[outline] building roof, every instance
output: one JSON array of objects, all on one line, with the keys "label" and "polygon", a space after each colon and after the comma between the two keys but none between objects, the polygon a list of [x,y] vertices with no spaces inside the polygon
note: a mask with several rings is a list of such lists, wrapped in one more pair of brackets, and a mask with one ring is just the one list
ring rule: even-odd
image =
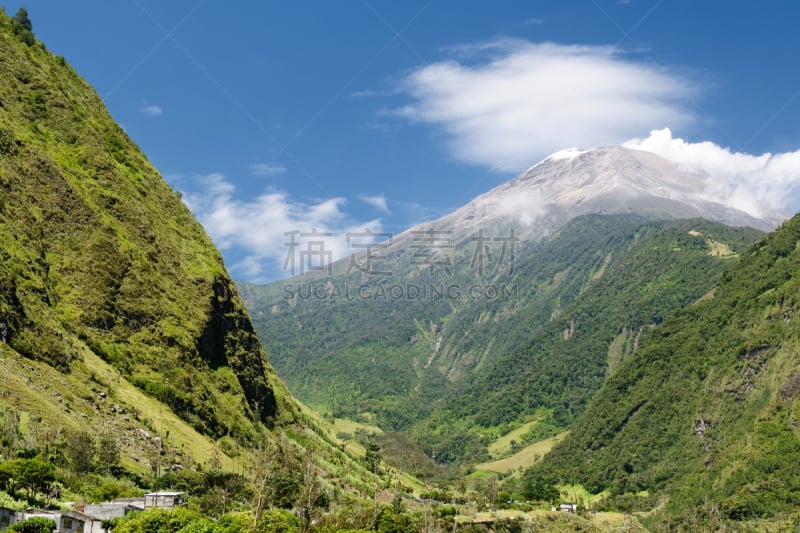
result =
[{"label": "building roof", "polygon": [[96,517],[88,513],[83,512],[74,510],[68,510],[66,511],[60,511],[59,514],[71,518],[84,521],[89,521],[96,520]]},{"label": "building roof", "polygon": [[152,496],[181,496],[185,494],[184,492],[176,491],[157,491],[155,492],[147,493],[146,492],[145,497]]}]

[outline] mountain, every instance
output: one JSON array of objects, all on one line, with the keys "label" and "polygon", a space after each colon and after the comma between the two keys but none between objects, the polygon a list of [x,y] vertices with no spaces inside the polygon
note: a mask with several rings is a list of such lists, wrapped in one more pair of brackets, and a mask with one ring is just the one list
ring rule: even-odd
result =
[{"label": "mountain", "polygon": [[564,150],[550,156],[513,179],[478,197],[462,208],[434,223],[437,228],[467,228],[490,225],[500,219],[516,218],[519,223],[539,229],[550,230],[577,216],[588,214],[615,214],[632,213],[662,219],[708,218],[733,227],[747,226],[767,231],[774,229],[786,217],[780,213],[771,213],[760,219],[718,202],[710,192],[712,179],[706,172],[677,164],[653,153],[619,146],[611,146],[584,151]]},{"label": "mountain", "polygon": [[[348,492],[368,492],[377,478],[341,448],[290,395],[269,363],[219,252],[177,194],[169,187],[127,134],[111,119],[99,95],[61,57],[52,55],[33,35],[26,15],[24,24],[0,12],[0,350],[2,385],[0,392],[0,459],[39,457],[65,470],[59,479],[71,494],[89,498],[87,485],[119,482],[91,476],[114,471],[135,486],[152,487],[166,470],[191,473],[195,468],[253,473],[259,451],[276,446],[294,458],[310,452],[324,474],[342,476],[329,482]],[[103,450],[119,450],[119,457],[96,450],[99,441]],[[0,488],[7,488],[10,478],[0,476]]]},{"label": "mountain", "polygon": [[[695,301],[711,288],[722,271],[762,233],[752,228],[733,228],[707,219],[769,228],[779,216],[764,221],[702,198],[702,183],[710,178],[645,152],[612,146],[581,153],[557,154],[442,219],[410,229],[366,255],[356,255],[333,265],[330,273],[316,272],[264,286],[238,284],[258,333],[291,390],[304,401],[337,417],[373,413],[385,430],[408,432],[437,460],[447,462],[486,460],[490,441],[525,422],[537,421],[525,439],[548,437],[569,424],[620,361],[635,350],[642,333],[674,310]],[[363,268],[370,261],[376,272]]]},{"label": "mountain", "polygon": [[583,484],[593,492],[605,490],[617,502],[625,498],[644,509],[661,502],[650,522],[653,527],[722,529],[734,521],[773,520],[773,530],[789,530],[795,527],[786,517],[795,513],[800,500],[800,436],[797,426],[800,384],[800,322],[797,315],[800,286],[800,219],[797,215],[743,254],[721,277],[717,286],[698,302],[674,313],[643,339],[641,348],[618,368],[572,427],[569,437],[527,475],[531,479],[549,479]]}]

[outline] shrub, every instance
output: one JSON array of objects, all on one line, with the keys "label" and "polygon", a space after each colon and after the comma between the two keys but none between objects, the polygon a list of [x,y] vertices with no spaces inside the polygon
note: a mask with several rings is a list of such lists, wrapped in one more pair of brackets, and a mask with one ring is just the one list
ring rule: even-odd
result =
[{"label": "shrub", "polygon": [[14,524],[8,527],[7,531],[13,532],[30,533],[50,533],[56,530],[56,524],[53,520],[41,517],[34,517]]}]

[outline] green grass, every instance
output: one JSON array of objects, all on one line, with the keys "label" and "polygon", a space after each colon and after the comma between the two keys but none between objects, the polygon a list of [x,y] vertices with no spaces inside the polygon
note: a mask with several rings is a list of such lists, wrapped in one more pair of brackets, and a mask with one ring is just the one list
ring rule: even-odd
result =
[{"label": "green grass", "polygon": [[207,466],[213,456],[218,456],[222,463],[232,470],[238,468],[233,459],[229,457],[210,439],[199,432],[180,418],[158,401],[148,396],[129,382],[114,369],[91,352],[86,352],[84,356],[84,362],[96,375],[99,379],[113,386],[115,399],[146,415],[152,426],[162,435],[168,430],[170,443],[181,449],[190,450],[195,461]]},{"label": "green grass", "polygon": [[582,501],[586,504],[591,504],[599,501],[606,497],[610,494],[610,491],[605,491],[595,494],[593,494],[580,484],[575,484],[571,485],[557,485],[557,487],[564,499],[577,503]]},{"label": "green grass", "polygon": [[359,430],[365,431],[369,433],[382,434],[383,430],[379,427],[375,425],[362,423],[351,420],[347,418],[335,418],[332,427],[335,432],[341,432],[353,434]]},{"label": "green grass", "polygon": [[518,452],[508,457],[494,461],[475,465],[475,469],[506,474],[519,471],[532,465],[543,458],[545,454],[551,450],[553,446],[565,438],[568,432],[562,432],[559,435],[530,444]]},{"label": "green grass", "polygon": [[529,530],[545,533],[560,533],[564,531],[605,532],[612,532],[625,531],[633,533],[646,533],[646,529],[641,525],[635,516],[618,513],[601,513],[585,518],[574,514],[540,510],[525,512],[517,510],[499,510],[494,512],[481,512],[469,517],[462,517],[458,522],[465,523],[491,524],[498,521],[518,519],[525,521]]},{"label": "green grass", "polygon": [[615,512],[602,512],[597,514],[591,515],[589,517],[590,522],[604,531],[612,531],[614,532],[623,531],[631,533],[638,532],[646,533],[647,531],[641,524],[636,516]]},{"label": "green grass", "polygon": [[504,435],[501,436],[488,446],[488,451],[492,456],[497,457],[508,454],[511,450],[511,441],[521,442],[524,435],[530,429],[539,421],[537,420],[533,420],[523,424],[517,428]]}]

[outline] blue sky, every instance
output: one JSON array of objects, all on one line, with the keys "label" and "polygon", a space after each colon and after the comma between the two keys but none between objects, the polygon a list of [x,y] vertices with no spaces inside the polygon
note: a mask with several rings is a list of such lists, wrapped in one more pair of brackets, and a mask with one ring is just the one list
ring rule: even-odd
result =
[{"label": "blue sky", "polygon": [[[606,0],[514,2],[352,0],[332,2],[99,1],[69,2],[26,1],[37,38],[66,59],[98,90],[112,114],[166,178],[186,199],[222,251],[231,274],[238,279],[263,281],[282,277],[283,232],[316,228],[341,234],[349,230],[400,232],[417,222],[447,213],[559,149],[621,143],[633,138],[679,159],[691,151],[692,161],[714,159],[734,202],[751,201],[750,209],[797,210],[793,174],[800,174],[800,71],[796,67],[800,36],[796,26],[800,9],[795,2]],[[767,170],[765,160],[747,156],[768,153],[785,155]],[[7,0],[7,11],[12,15],[21,3]],[[672,130],[651,139],[651,130]]]}]

